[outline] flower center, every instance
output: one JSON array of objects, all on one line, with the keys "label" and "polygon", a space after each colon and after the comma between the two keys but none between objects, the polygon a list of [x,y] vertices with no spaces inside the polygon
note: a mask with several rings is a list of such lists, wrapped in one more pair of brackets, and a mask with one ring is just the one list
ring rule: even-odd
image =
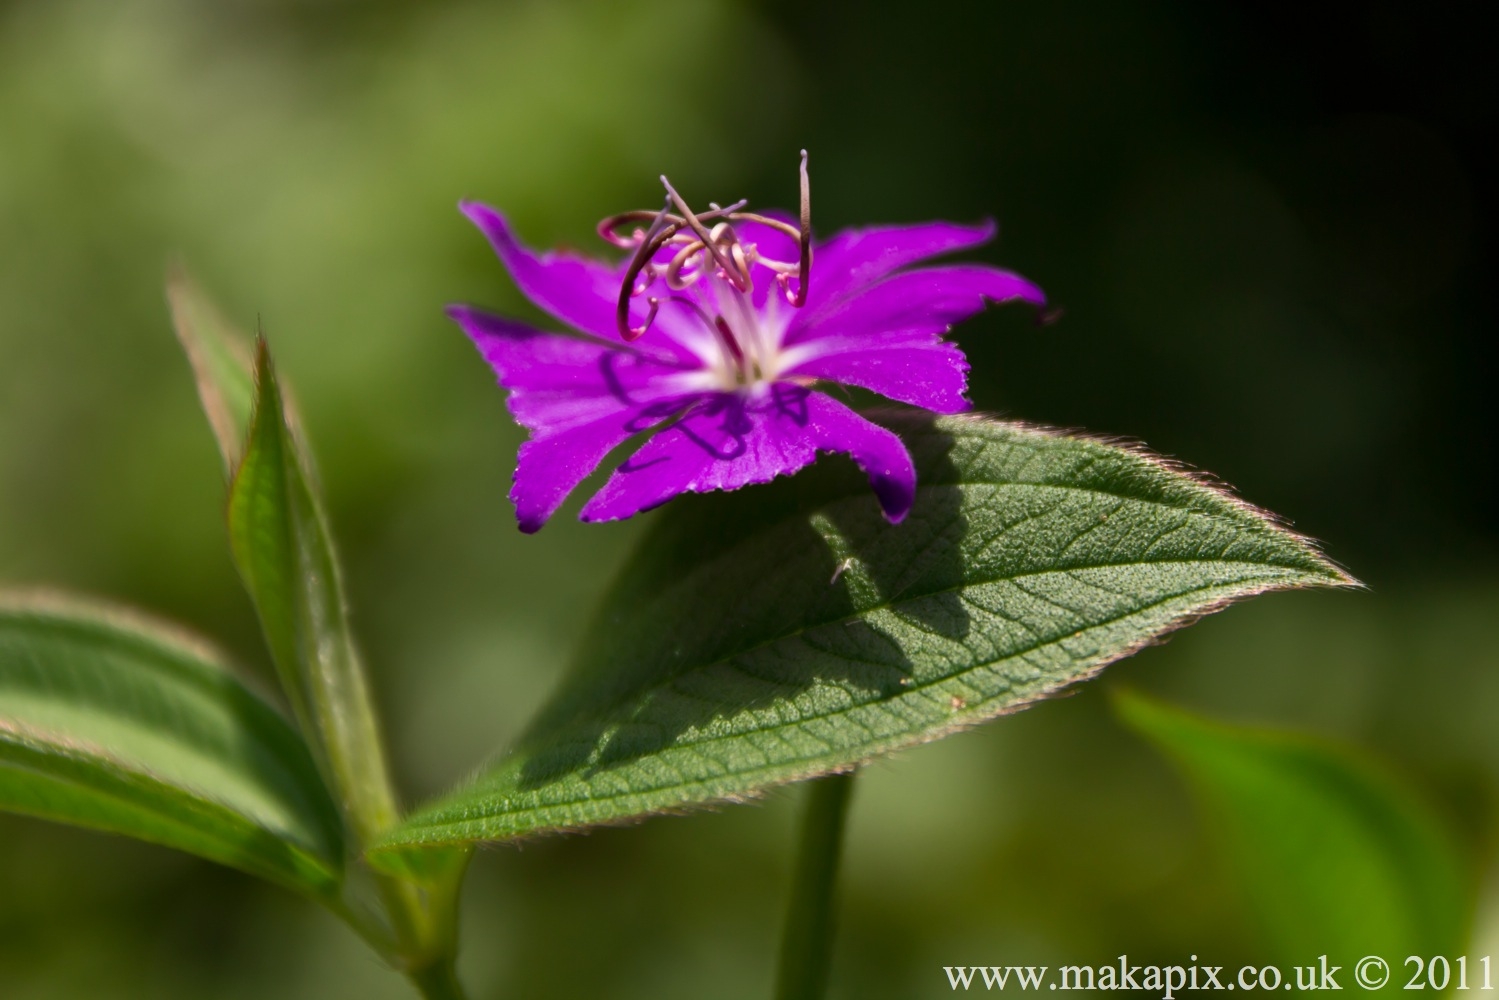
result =
[{"label": "flower center", "polygon": [[[710,202],[708,211],[696,214],[663,175],[661,179],[667,195],[660,211],[638,210],[603,219],[597,230],[607,242],[635,251],[621,283],[615,318],[621,338],[632,342],[648,332],[664,302],[675,303],[687,310],[717,346],[722,387],[728,389],[756,384],[776,377],[780,323],[774,322],[781,300],[799,309],[806,301],[811,262],[810,198],[806,150],[801,151],[799,225],[747,211],[743,200],[725,207]],[[786,235],[797,243],[798,260],[790,261],[769,257],[757,243],[743,241],[734,223],[755,223]],[[764,316],[754,305],[755,268],[765,268],[781,295],[765,299]],[[643,324],[630,325],[630,300],[645,295],[649,307]],[[648,294],[659,280],[669,289],[667,295]],[[626,235],[621,229],[634,225]]]}]

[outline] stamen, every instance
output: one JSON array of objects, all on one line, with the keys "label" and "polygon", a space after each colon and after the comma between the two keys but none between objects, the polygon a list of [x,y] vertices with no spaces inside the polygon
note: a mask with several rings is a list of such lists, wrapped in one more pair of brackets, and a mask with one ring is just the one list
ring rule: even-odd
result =
[{"label": "stamen", "polygon": [[748,275],[750,271],[749,265],[744,252],[743,245],[736,240],[729,244],[729,253],[734,262],[735,266],[739,268],[742,273]]},{"label": "stamen", "polygon": [[720,335],[724,344],[733,356],[741,372],[744,373],[744,354],[726,321],[722,316],[715,316],[713,325]]},{"label": "stamen", "polygon": [[795,297],[790,300],[793,306],[800,308],[805,304],[808,290],[811,263],[810,246],[811,231],[810,218],[810,189],[807,152],[804,148],[801,152],[800,175],[800,232],[799,237],[800,247],[798,275],[799,279]]},{"label": "stamen", "polygon": [[[801,150],[799,225],[743,210],[747,203],[743,198],[725,207],[710,201],[710,210],[696,215],[663,175],[660,179],[667,193],[661,210],[624,212],[604,219],[598,226],[599,236],[613,245],[635,250],[621,285],[616,312],[616,327],[623,341],[634,341],[651,327],[661,300],[650,297],[647,317],[639,328],[629,324],[629,299],[646,293],[656,279],[664,279],[671,291],[683,291],[698,281],[705,273],[719,277],[741,295],[753,290],[754,267],[758,264],[769,270],[786,301],[801,309],[807,301],[811,263],[810,187],[807,150]],[[759,245],[741,241],[732,224],[739,221],[766,226],[796,241],[799,251],[795,262],[766,258]],[[725,349],[735,357],[742,378],[747,377],[742,349],[722,318],[711,320],[697,306],[678,296],[669,297],[690,304],[703,322],[724,340]],[[675,252],[664,267],[657,262],[657,255],[668,246]],[[628,236],[620,231],[625,227],[633,227]],[[636,224],[649,222],[644,231]]]},{"label": "stamen", "polygon": [[647,315],[641,326],[628,328],[628,335],[624,338],[628,341],[633,341],[644,335],[650,328],[657,314],[661,300],[657,297],[653,296],[647,299],[648,309]]},{"label": "stamen", "polygon": [[[607,217],[598,224],[597,233],[605,241],[622,248],[632,248],[637,246],[641,236],[638,229],[629,236],[620,235],[618,231],[622,226],[654,220],[661,213],[651,210],[634,210]],[[712,210],[698,215],[699,220],[707,221],[722,218],[747,206],[747,199],[742,199],[726,207],[711,205]],[[685,219],[667,212],[667,220],[674,232],[687,224]]]},{"label": "stamen", "polygon": [[654,251],[652,245],[665,227],[669,206],[668,201],[652,220],[650,227],[644,235],[623,281],[617,302],[616,319],[617,329],[622,339],[628,342],[638,339],[648,330],[656,314],[658,303],[653,299],[646,320],[640,328],[634,328],[629,325],[629,303],[635,284],[635,279],[649,262]]},{"label": "stamen", "polygon": [[694,240],[677,253],[667,266],[664,272],[664,277],[669,287],[676,291],[681,291],[693,284],[701,273],[695,270],[686,279],[681,276],[682,268],[700,251],[704,248],[704,244],[699,240]]},{"label": "stamen", "polygon": [[689,225],[705,245],[727,280],[740,292],[749,291],[749,275],[737,273],[731,260],[725,257],[698,216],[694,215],[685,202],[663,174],[660,179],[668,194]]},{"label": "stamen", "polygon": [[737,211],[728,217],[736,221],[751,221],[778,230],[794,240],[801,240],[801,231],[797,227],[783,221],[755,213]]},{"label": "stamen", "polygon": [[633,285],[630,293],[631,297],[643,294],[658,276],[656,266],[652,263],[647,261],[640,274],[640,280]]}]

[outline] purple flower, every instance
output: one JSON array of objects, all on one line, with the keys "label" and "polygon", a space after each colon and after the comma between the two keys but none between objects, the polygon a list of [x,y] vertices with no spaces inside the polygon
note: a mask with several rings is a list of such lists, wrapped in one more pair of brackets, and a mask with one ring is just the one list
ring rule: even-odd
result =
[{"label": "purple flower", "polygon": [[695,215],[670,186],[663,210],[627,213],[601,222],[601,235],[634,255],[617,265],[563,252],[537,254],[520,243],[501,214],[482,204],[464,202],[460,208],[485,233],[522,292],[578,335],[549,333],[463,305],[448,309],[494,369],[515,417],[532,435],[520,449],[512,494],[521,531],[536,532],[570,493],[611,451],[637,435],[651,435],[582,508],[583,521],[623,519],[686,492],[734,489],[802,469],[821,451],[847,454],[863,469],[888,520],[898,522],[911,510],[916,484],[912,460],[900,439],[819,389],[828,383],[862,387],[897,401],[945,414],[966,411],[966,360],[958,347],[941,339],[951,325],[992,303],[1019,298],[1040,306],[1045,299],[1038,287],[1015,274],[977,263],[911,268],[927,258],[979,245],[993,236],[993,224],[965,226],[942,222],[844,231],[824,243],[811,244],[804,153],[801,220],[745,212],[741,203]]}]

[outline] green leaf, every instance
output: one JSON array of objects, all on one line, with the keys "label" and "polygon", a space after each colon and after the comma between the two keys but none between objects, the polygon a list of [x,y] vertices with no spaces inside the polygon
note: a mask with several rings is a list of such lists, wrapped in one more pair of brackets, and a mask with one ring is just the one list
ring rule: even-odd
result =
[{"label": "green leaf", "polygon": [[[257,342],[255,373],[256,397],[244,454],[231,480],[228,510],[231,550],[256,609],[277,670],[334,793],[352,839],[359,850],[397,822],[399,814],[370,693],[348,619],[339,566],[308,450],[294,431],[266,342]],[[393,959],[414,975],[434,975],[446,985],[453,957],[457,892],[472,851],[461,847],[409,863],[381,866],[375,880],[394,934]]]},{"label": "green leaf", "polygon": [[0,809],[135,837],[197,854],[314,895],[332,897],[341,885],[343,852],[340,821],[303,742],[282,716],[243,686],[211,651],[160,625],[118,611],[55,600],[0,595]]},{"label": "green leaf", "polygon": [[388,849],[505,838],[612,822],[756,793],[771,785],[832,772],[1032,704],[1233,598],[1273,589],[1352,582],[1306,542],[1222,491],[1137,450],[978,418],[928,420],[911,415],[886,418],[902,433],[917,461],[921,483],[915,509],[901,526],[885,524],[862,477],[832,459],[790,479],[725,495],[680,498],[663,511],[606,601],[574,670],[518,746],[470,785],[414,815],[380,845]]},{"label": "green leaf", "polygon": [[201,403],[211,425],[227,472],[232,471],[239,461],[250,420],[255,394],[253,375],[253,355],[248,341],[223,318],[222,314],[180,265],[174,265],[169,271],[166,289],[174,330],[192,367]]},{"label": "green leaf", "polygon": [[305,451],[291,431],[269,350],[262,339],[258,345],[256,368],[257,398],[245,452],[231,482],[228,515],[232,554],[257,610],[275,665],[305,732],[313,734],[314,746],[361,844],[396,820],[397,813],[365,676],[348,622],[339,566],[319,496],[311,485]]},{"label": "green leaf", "polygon": [[1386,771],[1353,750],[1296,734],[1225,724],[1128,693],[1115,701],[1118,714],[1129,726],[1155,744],[1181,768],[1212,823],[1244,893],[1279,961],[1304,963],[1323,953],[1350,965],[1364,955],[1381,955],[1393,963],[1407,955],[1455,955],[1463,945],[1473,879],[1446,829],[1419,798]]}]

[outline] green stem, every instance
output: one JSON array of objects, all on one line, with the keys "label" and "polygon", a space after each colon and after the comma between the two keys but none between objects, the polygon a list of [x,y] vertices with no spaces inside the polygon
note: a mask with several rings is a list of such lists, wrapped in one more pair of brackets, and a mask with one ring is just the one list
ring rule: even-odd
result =
[{"label": "green stem", "polygon": [[457,979],[451,958],[447,958],[418,969],[411,970],[407,975],[425,1000],[464,1000],[464,993]]},{"label": "green stem", "polygon": [[780,959],[776,993],[777,1000],[820,1000],[825,995],[831,958],[834,918],[834,893],[846,814],[856,772],[826,776],[812,783],[808,790],[799,848]]}]

